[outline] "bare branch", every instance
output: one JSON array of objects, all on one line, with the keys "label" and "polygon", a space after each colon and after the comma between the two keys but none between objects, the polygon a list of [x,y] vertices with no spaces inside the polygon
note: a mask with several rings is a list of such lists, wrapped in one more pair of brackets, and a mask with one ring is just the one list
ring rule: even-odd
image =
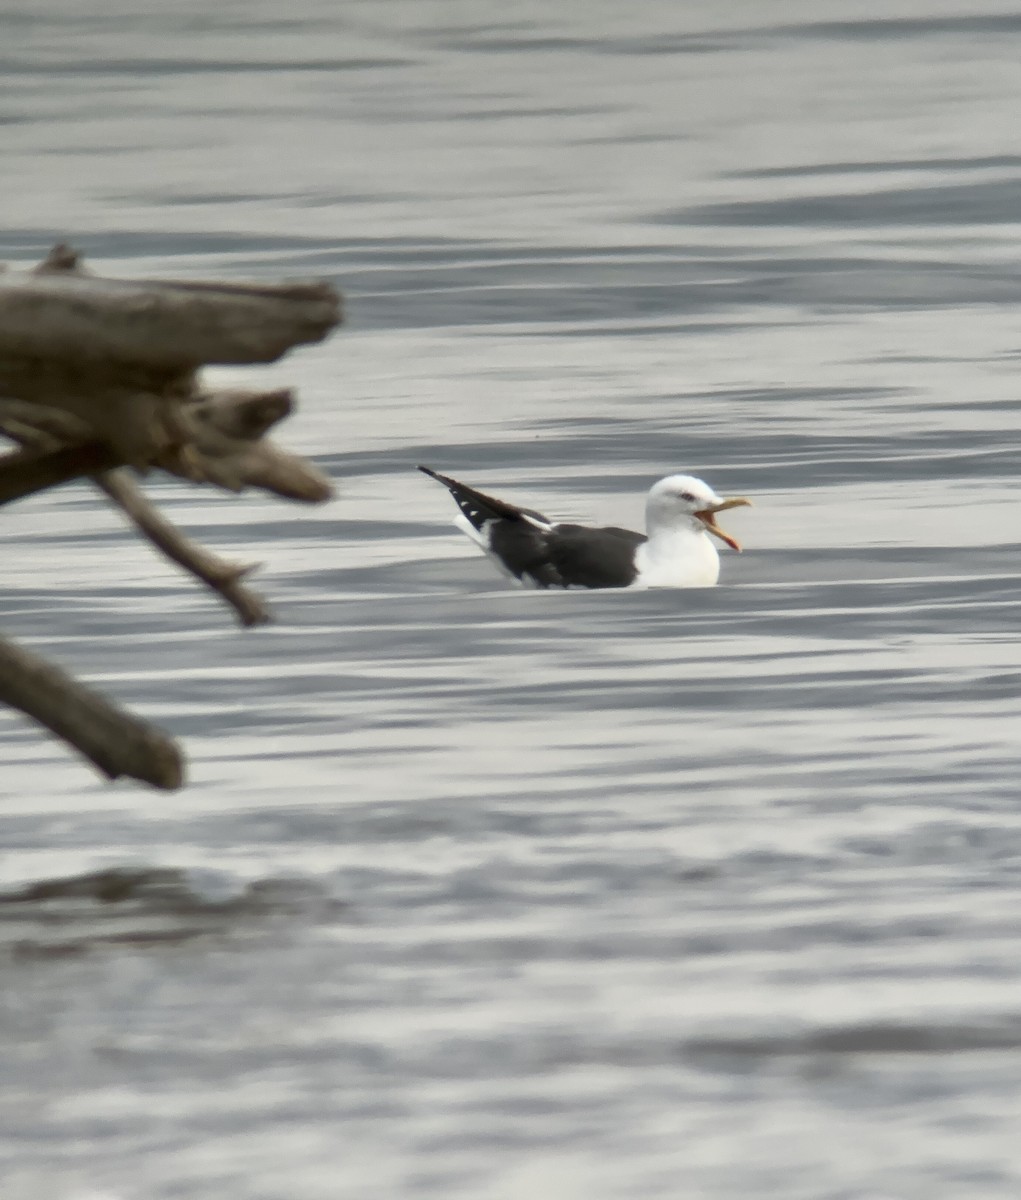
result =
[{"label": "bare branch", "polygon": [[170,791],[183,784],[183,760],[177,745],[161,730],[133,716],[54,665],[32,653],[0,638],[0,701],[13,706],[69,743],[111,780],[125,775]]},{"label": "bare branch", "polygon": [[243,565],[228,562],[189,538],[165,518],[154,506],[125,468],[103,473],[92,480],[125,514],[141,533],[161,552],[215,591],[234,609],[243,625],[249,627],[270,621],[270,615],[261,598],[243,584],[242,580],[255,569],[255,564]]}]

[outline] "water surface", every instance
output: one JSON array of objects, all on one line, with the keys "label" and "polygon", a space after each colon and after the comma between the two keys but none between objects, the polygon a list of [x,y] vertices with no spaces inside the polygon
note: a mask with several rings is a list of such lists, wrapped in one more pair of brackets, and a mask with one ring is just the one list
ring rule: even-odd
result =
[{"label": "water surface", "polygon": [[[1016,450],[1021,159],[1016,140],[1021,20],[1007,3],[665,3],[349,3],[121,5],[9,6],[3,17],[3,259],[28,265],[66,236],[104,273],[331,278],[347,294],[350,324],[333,339],[270,368],[218,377],[297,385],[303,407],[280,437],[336,476],[340,499],[309,511],[257,496],[227,497],[154,479],[148,490],[182,526],[225,554],[255,560],[278,623],[242,634],[222,607],[152,556],[83,485],[7,508],[0,531],[2,627],[179,735],[190,754],[191,787],[174,796],[106,783],[13,715],[1,716],[0,1172],[5,1200],[334,1200],[338,1197],[992,1200],[1018,1195],[1019,1018],[1018,605]],[[711,592],[512,592],[450,527],[450,499],[412,468],[419,461],[561,518],[637,525],[650,481],[682,469],[756,501],[729,522],[746,546]]]}]

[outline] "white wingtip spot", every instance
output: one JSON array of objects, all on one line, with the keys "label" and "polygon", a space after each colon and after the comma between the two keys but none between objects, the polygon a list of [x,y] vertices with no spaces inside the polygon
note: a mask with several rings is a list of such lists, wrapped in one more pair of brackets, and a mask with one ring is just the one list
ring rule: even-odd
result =
[{"label": "white wingtip spot", "polygon": [[483,525],[482,530],[477,530],[466,515],[460,514],[454,518],[453,524],[457,528],[482,549],[488,553],[490,549],[490,544],[486,524]]}]

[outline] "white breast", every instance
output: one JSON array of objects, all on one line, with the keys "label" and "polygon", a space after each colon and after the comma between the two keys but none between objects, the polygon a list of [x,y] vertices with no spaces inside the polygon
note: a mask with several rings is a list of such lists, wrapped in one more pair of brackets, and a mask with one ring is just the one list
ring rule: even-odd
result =
[{"label": "white breast", "polygon": [[719,557],[715,547],[705,533],[686,529],[659,532],[647,542],[638,547],[635,561],[638,572],[634,587],[662,587],[685,588],[710,587],[716,585],[719,574]]}]

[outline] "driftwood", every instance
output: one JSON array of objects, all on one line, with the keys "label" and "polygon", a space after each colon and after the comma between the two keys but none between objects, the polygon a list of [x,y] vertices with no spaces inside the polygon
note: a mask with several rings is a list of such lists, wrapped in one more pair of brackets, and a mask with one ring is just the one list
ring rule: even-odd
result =
[{"label": "driftwood", "polygon": [[[144,470],[155,466],[194,483],[209,483],[238,492],[251,485],[293,499],[319,503],[332,495],[331,483],[311,465],[262,438],[267,429],[292,412],[293,399],[287,390],[262,393],[231,391],[195,393],[176,404],[173,416],[176,432],[174,442],[154,442],[147,447],[143,462],[138,464],[105,430],[102,437],[80,417],[46,405],[0,399],[0,430],[23,445],[23,449],[0,457],[0,505],[76,478],[128,464]],[[86,432],[69,440],[57,439],[45,431],[57,427],[61,420]],[[39,413],[40,427],[32,428],[31,411]]]},{"label": "driftwood", "polygon": [[[31,273],[10,273],[0,284],[0,357],[74,360],[96,364],[126,363],[161,376],[213,364],[249,364],[275,361],[294,346],[321,340],[338,322],[337,295],[327,283],[262,285],[207,282],[105,280],[82,271],[74,255]],[[0,376],[6,380],[9,367]]]},{"label": "driftwood", "polygon": [[242,625],[249,627],[269,621],[269,613],[260,597],[241,582],[257,568],[257,564],[232,564],[190,539],[163,517],[149,501],[133,477],[122,468],[95,477],[95,483],[155,547],[221,596],[235,611]]},{"label": "driftwood", "polygon": [[[330,481],[311,464],[279,447],[265,435],[295,407],[291,391],[204,390],[197,371],[204,365],[274,362],[295,345],[322,340],[340,321],[339,296],[327,283],[244,284],[205,282],[103,280],[85,271],[76,252],[58,245],[33,272],[0,272],[0,431],[17,447],[0,457],[0,507],[37,492],[84,477],[107,496],[153,546],[216,592],[248,627],[270,619],[262,601],[243,582],[254,566],[227,562],[182,534],[156,510],[133,476],[158,468],[187,481],[237,491],[253,486],[291,500],[316,503],[332,496]],[[73,744],[111,778],[125,773],[160,787],[177,787],[183,779],[180,754],[166,736],[109,704],[55,668],[0,639],[0,697]]]},{"label": "driftwood", "polygon": [[0,701],[19,709],[50,729],[76,748],[111,779],[128,775],[160,788],[173,789],[182,785],[184,766],[180,750],[166,734],[122,710],[97,692],[85,686],[61,669],[32,653],[0,638]]}]

